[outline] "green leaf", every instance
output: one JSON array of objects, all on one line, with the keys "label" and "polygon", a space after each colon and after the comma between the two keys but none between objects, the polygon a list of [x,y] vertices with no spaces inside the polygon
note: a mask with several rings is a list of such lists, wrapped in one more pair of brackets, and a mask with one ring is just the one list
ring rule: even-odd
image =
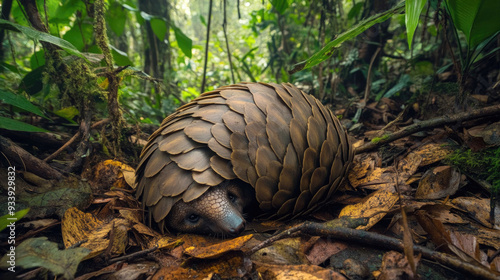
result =
[{"label": "green leaf", "polygon": [[285,10],[289,7],[288,1],[286,0],[272,0],[270,1],[274,8],[281,14],[283,14]]},{"label": "green leaf", "polygon": [[116,65],[121,66],[133,65],[132,61],[130,59],[126,53],[116,48],[112,45],[110,45],[112,52],[113,59]]},{"label": "green leaf", "polygon": [[22,122],[12,119],[0,116],[0,128],[10,130],[16,131],[35,132],[48,132],[47,130]]},{"label": "green leaf", "polygon": [[29,212],[30,208],[25,208],[27,209],[20,210],[16,212],[11,214],[7,214],[1,217],[0,218],[0,232],[4,230],[11,222],[15,222],[23,217]]},{"label": "green leaf", "polygon": [[107,8],[106,17],[106,22],[110,27],[113,32],[118,36],[122,35],[124,31],[127,19],[127,14],[125,9],[122,5],[117,2],[112,2],[111,6],[108,10]]},{"label": "green leaf", "polygon": [[358,16],[360,12],[362,7],[364,6],[364,2],[359,2],[354,5],[353,6],[348,13],[348,19],[350,20],[357,17]]},{"label": "green leaf", "polygon": [[31,96],[39,92],[43,89],[43,74],[45,67],[46,66],[41,66],[27,73],[22,79],[19,85],[19,90],[24,91]]},{"label": "green leaf", "polygon": [[428,0],[405,0],[405,21],[409,48],[411,49],[412,40],[416,29],[418,25],[419,21],[420,15],[427,1]]},{"label": "green leaf", "polygon": [[167,26],[166,22],[162,19],[158,18],[154,18],[150,20],[151,27],[156,36],[162,41],[164,40],[167,32]]},{"label": "green leaf", "polygon": [[395,14],[399,13],[403,10],[404,6],[404,1],[388,11],[375,15],[367,19],[362,21],[352,28],[343,33],[338,35],[334,40],[330,42],[318,52],[314,54],[307,60],[295,65],[293,69],[289,71],[290,74],[294,73],[298,71],[310,68],[322,62],[330,57],[334,53],[335,49],[339,47],[344,41],[351,39],[355,37],[377,23],[380,23],[390,18]]},{"label": "green leaf", "polygon": [[71,121],[75,116],[79,115],[79,112],[77,108],[73,106],[69,106],[71,107],[66,107],[56,111],[54,111],[54,115],[55,113],[56,115]]},{"label": "green leaf", "polygon": [[67,41],[49,34],[47,33],[41,32],[29,27],[24,26],[16,24],[6,20],[0,19],[0,28],[4,28],[10,30],[17,31],[22,33],[28,37],[33,40],[37,40],[47,42],[57,46],[68,52],[68,53],[87,60],[72,44]]},{"label": "green leaf", "polygon": [[0,89],[0,100],[8,104],[24,110],[35,114],[45,118],[47,118],[39,108],[34,105],[28,100],[24,97],[24,96]]},{"label": "green leaf", "polygon": [[454,24],[456,28],[464,33],[467,40],[467,43],[470,49],[474,49],[483,41],[500,31],[500,20],[497,18],[500,11],[500,0],[447,0],[446,3]]},{"label": "green leaf", "polygon": [[175,37],[180,48],[185,55],[190,58],[192,57],[192,40],[188,37],[178,28],[172,24],[171,23],[171,28],[173,29],[175,36]]},{"label": "green leaf", "polygon": [[206,27],[207,25],[205,18],[204,19],[203,15],[200,15],[200,20],[202,24]]},{"label": "green leaf", "polygon": [[[58,244],[50,241],[45,237],[38,237],[36,238],[31,238],[24,241],[16,247],[15,256],[15,265],[27,269],[39,267],[43,267],[49,270],[56,275],[60,275],[65,279],[74,279],[74,276],[80,263],[92,250],[85,248],[75,248],[60,250],[59,251]],[[9,260],[10,258],[6,253],[1,260],[0,267],[5,268],[9,267]]]}]

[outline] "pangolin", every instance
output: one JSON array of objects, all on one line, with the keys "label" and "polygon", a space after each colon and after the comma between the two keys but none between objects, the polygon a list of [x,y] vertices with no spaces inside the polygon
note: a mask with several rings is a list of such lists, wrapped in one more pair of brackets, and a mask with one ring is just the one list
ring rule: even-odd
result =
[{"label": "pangolin", "polygon": [[245,228],[245,208],[250,207],[251,212],[261,218],[278,219],[288,219],[308,214],[325,204],[343,181],[353,158],[353,149],[347,134],[336,116],[316,99],[290,84],[241,83],[222,87],[204,93],[189,103],[180,107],[171,115],[164,119],[159,129],[152,134],[142,152],[140,162],[136,170],[136,195],[149,210],[149,223],[152,217],[161,230],[165,229],[189,233],[238,235]]}]

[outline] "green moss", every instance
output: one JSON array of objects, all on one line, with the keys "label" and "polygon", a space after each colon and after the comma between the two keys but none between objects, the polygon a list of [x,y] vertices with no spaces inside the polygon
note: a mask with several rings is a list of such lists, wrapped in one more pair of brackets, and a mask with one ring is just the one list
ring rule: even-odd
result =
[{"label": "green moss", "polygon": [[446,159],[446,162],[458,167],[462,171],[470,174],[474,174],[492,184],[493,190],[494,193],[500,191],[500,147],[492,148],[479,152],[472,152],[470,149],[466,150],[457,150]]},{"label": "green moss", "polygon": [[385,135],[381,136],[383,137],[376,137],[371,140],[372,143],[376,144],[381,141],[384,140],[388,139],[390,135],[391,134],[387,134]]}]

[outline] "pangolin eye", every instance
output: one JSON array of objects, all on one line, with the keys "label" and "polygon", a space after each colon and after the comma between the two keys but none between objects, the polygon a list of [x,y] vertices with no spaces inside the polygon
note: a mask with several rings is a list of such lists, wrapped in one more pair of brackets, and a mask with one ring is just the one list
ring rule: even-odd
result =
[{"label": "pangolin eye", "polygon": [[235,202],[237,198],[238,197],[234,194],[230,192],[228,192],[228,198],[231,202]]},{"label": "pangolin eye", "polygon": [[196,214],[190,214],[187,218],[189,222],[194,223],[198,222],[200,218],[200,216]]}]

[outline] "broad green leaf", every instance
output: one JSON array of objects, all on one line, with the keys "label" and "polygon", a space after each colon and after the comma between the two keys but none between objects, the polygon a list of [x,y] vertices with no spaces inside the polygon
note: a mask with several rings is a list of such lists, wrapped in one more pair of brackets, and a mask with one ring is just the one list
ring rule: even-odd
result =
[{"label": "broad green leaf", "polygon": [[124,31],[127,19],[127,13],[125,9],[122,5],[117,2],[112,2],[111,7],[107,9],[106,14],[106,21],[107,23],[110,27],[113,32],[118,36],[122,35]]},{"label": "broad green leaf", "polygon": [[7,104],[20,108],[26,111],[33,113],[42,117],[47,118],[39,108],[34,105],[22,95],[13,93],[2,89],[0,89],[0,100]]},{"label": "broad green leaf", "polygon": [[177,42],[180,48],[185,55],[190,58],[192,57],[192,40],[188,37],[178,28],[172,24],[171,23],[171,28],[173,29],[175,36]]},{"label": "broad green leaf", "polygon": [[0,116],[0,128],[10,130],[16,131],[35,132],[48,132],[47,130],[16,120]]},{"label": "broad green leaf", "polygon": [[[45,237],[38,237],[36,238],[31,238],[24,241],[16,247],[15,256],[15,265],[27,269],[39,267],[43,267],[49,270],[56,276],[60,275],[64,279],[74,279],[74,276],[80,263],[92,250],[85,248],[72,248],[59,251],[58,244],[50,241]],[[9,265],[8,261],[10,257],[8,255],[4,255],[1,261],[0,267],[6,269]]]},{"label": "broad green leaf", "polygon": [[500,11],[500,0],[447,0],[446,3],[454,24],[457,29],[462,31],[465,35],[469,48],[474,49],[483,41],[500,31],[500,21],[498,18]]},{"label": "broad green leaf", "polygon": [[167,26],[166,22],[162,19],[158,18],[152,18],[150,22],[152,30],[160,41],[163,41],[165,38],[167,31]]},{"label": "broad green leaf", "polygon": [[23,77],[19,85],[19,89],[20,91],[24,91],[31,96],[39,92],[43,89],[43,74],[45,67],[46,66],[41,66],[29,72]]},{"label": "broad green leaf", "polygon": [[351,39],[363,32],[367,29],[376,24],[383,22],[391,17],[395,14],[399,13],[403,11],[404,5],[404,1],[396,6],[389,10],[385,12],[377,14],[367,19],[362,21],[352,28],[343,33],[338,35],[334,40],[330,42],[318,52],[314,54],[307,60],[295,65],[293,69],[288,72],[291,74],[301,70],[307,69],[316,65],[322,62],[330,57],[334,53],[335,49],[339,47],[344,41]]},{"label": "broad green leaf", "polygon": [[73,106],[69,106],[71,107],[66,107],[56,111],[53,113],[59,116],[68,120],[72,120],[75,116],[79,115],[79,112],[77,108]]},{"label": "broad green leaf", "polygon": [[419,21],[420,15],[427,1],[428,0],[405,0],[405,20],[409,49],[411,49],[412,40],[416,29],[418,25]]},{"label": "broad green leaf", "polygon": [[289,7],[288,1],[286,0],[272,0],[270,1],[274,8],[281,14],[283,14],[285,10]]},{"label": "broad green leaf", "polygon": [[110,46],[110,47],[112,51],[113,61],[114,61],[116,65],[121,66],[133,65],[132,61],[131,61],[126,53],[118,49],[111,45]]},{"label": "broad green leaf", "polygon": [[360,12],[362,7],[364,6],[364,2],[359,2],[353,5],[353,6],[348,13],[348,19],[350,20],[357,17],[358,16]]},{"label": "broad green leaf", "polygon": [[58,37],[53,36],[47,33],[41,32],[34,29],[33,28],[20,25],[1,19],[0,20],[0,28],[4,28],[10,30],[17,31],[22,33],[28,37],[33,40],[38,40],[50,43],[59,47],[71,54],[81,58],[86,59],[71,43]]},{"label": "broad green leaf", "polygon": [[44,53],[45,53],[43,49],[40,49],[40,50],[34,53],[30,58],[30,67],[31,69],[35,69],[41,66],[45,65],[45,57]]},{"label": "broad green leaf", "polygon": [[19,220],[23,217],[29,212],[30,208],[25,208],[27,209],[20,210],[16,212],[11,214],[7,214],[1,217],[0,218],[0,232],[4,230],[11,222],[15,222]]}]

